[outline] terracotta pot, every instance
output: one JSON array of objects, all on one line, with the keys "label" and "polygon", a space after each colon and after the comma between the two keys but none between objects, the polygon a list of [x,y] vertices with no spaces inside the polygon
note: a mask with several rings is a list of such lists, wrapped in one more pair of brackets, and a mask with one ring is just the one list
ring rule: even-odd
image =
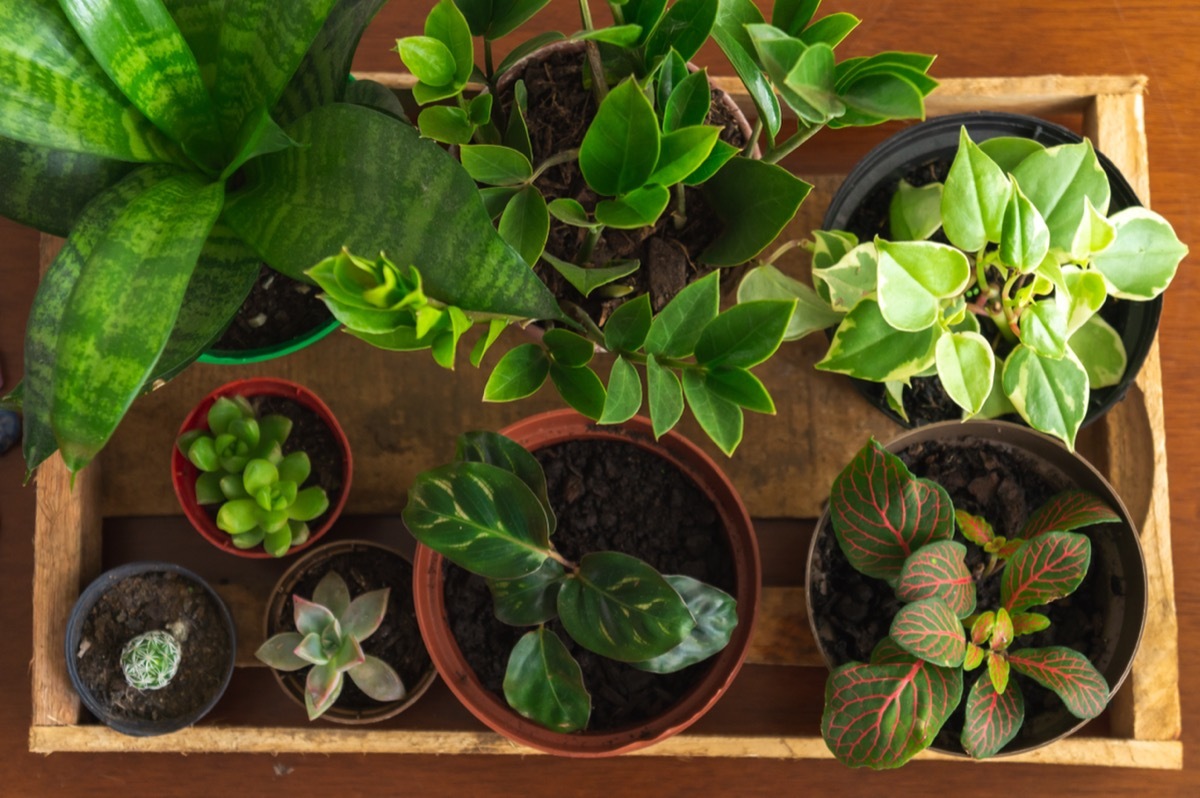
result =
[{"label": "terracotta pot", "polygon": [[[900,435],[885,445],[890,452],[899,453],[916,444],[932,441],[947,443],[961,442],[962,447],[996,446],[1021,454],[1032,468],[1043,469],[1066,486],[1094,492],[1115,509],[1122,522],[1077,529],[1093,542],[1090,571],[1097,586],[1121,585],[1120,595],[1109,590],[1104,623],[1105,649],[1093,663],[1110,686],[1110,701],[1129,673],[1141,639],[1147,607],[1147,577],[1136,525],[1121,499],[1109,483],[1090,463],[1061,445],[1056,439],[1009,421],[976,421],[935,423]],[[1071,734],[1089,722],[1072,716],[1060,703],[1056,709],[1037,715],[1030,708],[1020,733],[996,756],[1006,756],[1031,751]],[[828,506],[819,520],[808,553],[806,585],[810,627],[827,666],[832,669],[841,664],[822,644],[819,622],[813,610],[816,603],[813,588],[819,538],[833,534]],[[935,744],[930,748],[944,753],[967,757],[960,747],[948,748]],[[844,556],[836,545],[834,557]],[[891,590],[880,580],[880,590]]]},{"label": "terracotta pot", "polygon": [[[295,592],[296,586],[308,573],[320,567],[332,557],[346,553],[362,553],[376,557],[394,557],[411,566],[409,558],[396,549],[364,540],[350,540],[328,544],[308,553],[293,564],[277,582],[267,602],[263,626],[265,640],[283,629],[281,622],[288,598]],[[324,720],[347,725],[363,725],[378,722],[395,716],[412,706],[429,688],[438,675],[432,664],[414,686],[406,685],[407,694],[395,702],[383,702],[366,709],[354,709],[339,707],[337,703],[320,716]],[[283,692],[303,709],[305,705],[304,697],[305,671],[289,673],[272,669],[272,674]]]},{"label": "terracotta pot", "polygon": [[671,432],[655,442],[650,421],[638,416],[623,425],[600,427],[572,410],[559,410],[531,417],[500,431],[531,451],[574,439],[615,440],[627,442],[661,456],[693,480],[714,504],[725,528],[734,565],[739,622],[727,647],[710,659],[707,673],[671,709],[639,725],[607,732],[556,733],[519,715],[498,696],[484,687],[465,659],[450,628],[444,600],[442,555],[418,543],[415,561],[414,597],[421,631],[437,669],[456,696],[483,723],[511,740],[545,752],[572,757],[609,756],[644,748],[684,730],[709,710],[729,687],[743,663],[753,631],[761,588],[761,571],[757,542],[749,515],[731,483],[708,456],[681,435]]},{"label": "terracotta pot", "polygon": [[[181,426],[176,438],[189,431],[206,427],[208,410],[218,398],[242,395],[247,397],[268,396],[287,399],[312,411],[324,422],[337,441],[343,464],[342,486],[339,495],[329,497],[329,508],[324,522],[318,527],[310,528],[309,538],[301,545],[292,547],[284,556],[289,556],[310,547],[325,534],[341,514],[349,494],[353,468],[352,452],[345,434],[331,411],[321,399],[301,385],[278,378],[250,378],[227,383],[206,396],[188,415]],[[207,541],[224,551],[244,558],[273,558],[260,545],[250,549],[240,549],[233,545],[229,534],[217,527],[214,520],[195,499],[195,484],[200,472],[182,453],[177,446],[173,446],[171,456],[172,484],[186,517]]]}]

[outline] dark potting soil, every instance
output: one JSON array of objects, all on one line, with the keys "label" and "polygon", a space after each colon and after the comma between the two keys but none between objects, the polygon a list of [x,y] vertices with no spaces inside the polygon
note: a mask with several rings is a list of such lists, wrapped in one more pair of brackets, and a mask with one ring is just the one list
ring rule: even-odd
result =
[{"label": "dark potting soil", "polygon": [[291,278],[263,264],[256,282],[232,321],[215,344],[210,349],[225,352],[244,352],[277,345],[290,341],[329,323],[333,318],[323,301],[317,298],[319,291],[315,286]]},{"label": "dark potting soil", "polygon": [[[323,559],[301,577],[284,603],[281,616],[274,621],[272,631],[295,631],[293,594],[309,599],[322,578],[332,570],[345,580],[352,598],[373,590],[390,588],[387,610],[379,629],[361,643],[365,653],[382,659],[396,670],[407,690],[412,691],[433,666],[423,642],[416,619],[413,601],[412,565],[401,557],[372,548],[365,551],[347,551]],[[365,694],[347,677],[335,706],[350,710],[368,710],[381,704]],[[307,671],[301,671],[295,674],[281,674],[302,692]]]},{"label": "dark potting soil", "polygon": [[[602,266],[613,260],[639,260],[642,266],[633,274],[614,283],[632,288],[628,298],[648,293],[656,313],[688,283],[711,272],[712,268],[699,263],[698,257],[720,232],[721,222],[698,189],[689,188],[684,191],[684,209],[680,209],[674,193],[666,211],[654,227],[631,230],[606,229],[593,250],[589,265]],[[521,75],[528,93],[527,120],[535,166],[552,154],[579,147],[598,106],[586,83],[582,52],[563,50],[527,64]],[[576,160],[546,170],[535,183],[546,199],[574,198],[591,213],[599,198],[586,184]],[[604,288],[585,298],[553,268],[541,262],[534,269],[556,296],[582,307],[600,325],[626,298],[603,297]],[[574,263],[586,238],[586,231],[552,219],[546,251],[559,259]],[[714,99],[707,123],[724,127],[720,138],[741,148],[747,140],[729,109],[716,99],[721,93],[713,91]],[[507,118],[513,102],[511,89],[500,96],[500,104]],[[737,273],[726,268],[723,283],[736,279]]]},{"label": "dark potting soil", "polygon": [[[1063,475],[1018,452],[987,441],[969,438],[953,443],[927,442],[908,447],[899,456],[916,476],[934,480],[945,488],[955,507],[988,519],[997,534],[1010,537],[1022,527],[1029,515],[1054,495],[1071,486]],[[852,661],[867,662],[875,645],[887,634],[894,616],[902,605],[885,582],[865,576],[852,568],[839,547],[830,525],[819,529],[812,572],[813,585],[810,594],[820,642],[837,666]],[[1012,648],[1066,646],[1084,654],[1096,664],[1103,655],[1107,644],[1105,606],[1108,595],[1123,595],[1123,587],[1117,579],[1107,580],[1098,572],[1095,553],[1091,570],[1075,593],[1037,610],[1051,619],[1051,626],[1042,632],[1018,638]],[[1010,746],[1020,746],[1032,738],[1031,717],[1048,712],[1066,713],[1059,697],[1025,676],[1012,672],[1026,702],[1026,724]],[[967,567],[976,578],[977,612],[999,607],[1001,570],[980,581],[989,556],[979,547],[957,536],[967,549]],[[965,713],[960,706],[945,725],[934,744],[948,750],[962,750],[959,741]],[[976,679],[987,672],[985,667],[964,674],[964,701]]]},{"label": "dark potting soil", "polygon": [[[546,472],[550,500],[559,522],[552,542],[566,558],[576,561],[585,553],[610,550],[638,556],[664,574],[685,574],[731,593],[736,589],[733,562],[719,517],[711,501],[691,479],[662,459],[628,442],[587,440],[549,446],[534,453]],[[547,626],[555,631],[581,666],[585,686],[592,695],[592,712],[587,731],[610,731],[642,722],[671,708],[707,671],[711,663],[704,661],[671,675],[654,675],[602,657],[578,646],[555,620]],[[496,619],[485,580],[446,562],[444,593],[451,629],[464,656],[485,687],[503,698],[503,679],[512,647],[531,627],[511,627]]]},{"label": "dark potting soil", "polygon": [[[80,647],[76,653],[78,674],[87,691],[116,717],[124,720],[163,721],[184,718],[207,705],[221,688],[231,657],[229,632],[219,607],[203,587],[180,575],[168,572],[153,572],[125,578],[103,594],[90,611],[84,623]],[[123,647],[132,637],[154,630],[168,630],[182,646],[178,672],[165,688],[144,691],[129,686],[125,679],[119,660]]]}]

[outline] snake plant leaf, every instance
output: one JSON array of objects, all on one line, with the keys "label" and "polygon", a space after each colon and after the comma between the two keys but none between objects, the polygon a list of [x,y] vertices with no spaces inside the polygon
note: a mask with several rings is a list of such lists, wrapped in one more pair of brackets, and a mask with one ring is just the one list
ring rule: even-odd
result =
[{"label": "snake plant leaf", "polygon": [[248,113],[242,128],[238,133],[232,151],[232,157],[222,171],[221,179],[227,179],[251,159],[267,153],[279,151],[296,145],[272,119],[265,108],[258,108]]},{"label": "snake plant leaf", "polygon": [[1024,699],[1019,686],[1014,681],[1002,694],[996,691],[990,679],[980,677],[969,692],[965,706],[965,721],[960,741],[964,749],[970,756],[979,759],[993,756],[1015,737],[1023,722],[1025,713]]},{"label": "snake plant leaf", "polygon": [[1050,530],[1030,539],[1015,552],[1005,568],[1001,583],[1001,602],[1003,607],[1011,613],[1046,604],[1069,595],[1080,585],[1090,565],[1091,542],[1084,534]]},{"label": "snake plant leaf", "polygon": [[1028,540],[1050,531],[1070,531],[1095,524],[1120,522],[1120,516],[1100,497],[1087,491],[1072,489],[1057,494],[1040,507],[1032,514],[1015,537]]},{"label": "snake plant leaf", "polygon": [[769,137],[773,140],[780,130],[782,119],[779,101],[771,84],[759,66],[755,53],[755,46],[745,26],[765,23],[762,14],[751,0],[723,0],[719,4],[712,35],[750,94]]},{"label": "snake plant leaf", "polygon": [[682,416],[684,405],[683,393],[679,378],[667,367],[660,364],[657,358],[651,354],[646,360],[648,401],[653,430],[656,440],[673,428]]},{"label": "snake plant leaf", "polygon": [[641,662],[662,655],[681,643],[696,625],[685,601],[665,578],[643,561],[622,553],[607,551],[585,554],[580,561],[578,570],[565,581],[558,595],[558,613],[564,629],[580,645],[603,656],[623,662]]},{"label": "snake plant leaf", "polygon": [[[180,145],[185,153],[204,169],[219,168],[226,156],[213,102],[204,83],[195,57],[161,0],[117,0],[99,4],[91,0],[60,0],[59,4],[99,65],[122,92],[155,126]],[[227,5],[223,31],[228,30],[230,11]],[[237,126],[228,133],[237,133]]]},{"label": "snake plant leaf", "polygon": [[1089,388],[1094,390],[1119,384],[1125,373],[1128,362],[1127,353],[1120,335],[1112,326],[1099,315],[1091,316],[1078,330],[1071,335],[1068,344],[1073,352],[1085,352],[1088,358],[1082,363],[1087,373]]},{"label": "snake plant leaf", "polygon": [[914,602],[930,598],[937,598],[943,601],[958,618],[964,618],[975,612],[976,596],[973,578],[965,563],[966,548],[963,544],[950,540],[939,540],[923,546],[906,559],[896,586],[897,597],[906,602]]},{"label": "snake plant leaf", "polygon": [[503,683],[504,699],[518,713],[551,730],[562,733],[578,731],[586,727],[591,712],[591,698],[584,685],[581,669],[559,637],[552,631],[540,626],[521,637],[510,654]]},{"label": "snake plant leaf", "polygon": [[879,253],[878,270],[878,299],[880,311],[891,326],[901,331],[916,332],[927,329],[938,321],[941,300],[953,297],[964,291],[971,277],[971,266],[965,254],[959,250],[939,243],[919,241],[893,242],[877,239],[876,244]]},{"label": "snake plant leaf", "polygon": [[824,358],[815,365],[819,369],[879,382],[900,381],[919,374],[935,363],[936,347],[941,331],[936,325],[917,332],[906,332],[894,329],[884,318],[875,299],[862,299],[843,319]]},{"label": "snake plant leaf", "polygon": [[114,184],[136,167],[132,164],[86,153],[52,149],[0,137],[0,174],[5,175],[4,191],[0,191],[0,215],[49,234],[66,237],[84,208],[91,199]]},{"label": "snake plant leaf", "polygon": [[33,451],[27,450],[27,464],[32,468],[54,449],[46,450],[45,425],[51,425],[69,468],[79,470],[104,444],[149,375],[168,338],[199,253],[221,207],[222,185],[205,183],[198,177],[178,174],[166,166],[139,169],[99,197],[86,210],[39,291],[26,335],[26,353],[39,365],[27,368],[26,409]]},{"label": "snake plant leaf", "polygon": [[672,673],[702,661],[724,649],[738,623],[736,600],[725,592],[690,577],[679,575],[668,575],[664,578],[683,598],[696,623],[686,639],[674,648],[660,656],[649,660],[631,664],[637,669],[661,674]]},{"label": "snake plant leaf", "polygon": [[[556,302],[544,284],[494,230],[471,179],[436,143],[420,139],[415,128],[361,106],[337,104],[317,109],[285,131],[302,146],[262,156],[246,165],[247,185],[228,200],[224,218],[269,264],[296,278],[323,253],[334,253],[347,246],[351,251],[387,251],[394,263],[415,265],[420,269],[427,295],[465,310],[478,310],[529,318],[562,318]],[[347,159],[342,147],[349,136],[356,140],[356,156]],[[361,196],[376,198],[369,208],[362,205]],[[404,225],[392,225],[388,220],[404,219]],[[338,225],[327,224],[332,217],[341,220]]]},{"label": "snake plant leaf", "polygon": [[1165,290],[1173,278],[1181,261],[1188,254],[1188,247],[1179,240],[1170,225],[1163,217],[1145,208],[1131,207],[1118,212],[1109,219],[1116,232],[1116,240],[1102,252],[1094,255],[1093,266],[1104,276],[1112,295],[1123,299],[1146,300],[1156,297]]},{"label": "snake plant leaf", "polygon": [[455,461],[483,462],[501,468],[514,474],[524,482],[541,502],[547,513],[548,528],[552,534],[557,524],[549,498],[547,484],[543,470],[535,457],[518,443],[498,433],[487,431],[474,431],[462,434],[457,439]]},{"label": "snake plant leaf", "polygon": [[1081,654],[1065,647],[1052,647],[1039,649],[1022,649],[1010,652],[1008,659],[1012,668],[1058,694],[1070,712],[1076,717],[1083,719],[1095,718],[1103,711],[1109,700],[1109,687],[1103,675],[1099,673],[1089,660]]},{"label": "snake plant leaf", "polygon": [[796,340],[816,331],[835,325],[841,320],[844,314],[830,308],[811,287],[785,274],[771,263],[753,267],[740,282],[737,291],[738,302],[789,299],[796,301],[796,305],[783,336],[784,341]]},{"label": "snake plant leaf", "polygon": [[960,619],[947,603],[940,598],[926,598],[903,605],[894,618],[890,628],[889,637],[905,650],[926,661],[943,667],[960,667],[966,652],[966,639]]},{"label": "snake plant leaf", "polygon": [[935,357],[938,375],[948,395],[970,416],[980,411],[992,391],[995,371],[995,357],[990,344],[977,332],[956,332],[940,336],[936,344]]},{"label": "snake plant leaf", "polygon": [[1077,144],[1061,145],[1032,153],[1021,162],[1012,173],[1013,178],[1044,219],[1050,234],[1049,247],[1070,252],[1077,231],[1088,212],[1085,197],[1101,215],[1107,213],[1111,192],[1108,179],[1089,140]]},{"label": "snake plant leaf", "polygon": [[744,415],[740,406],[711,388],[705,375],[693,369],[683,371],[682,386],[687,403],[703,430],[727,456],[732,456],[743,437]]},{"label": "snake plant leaf", "polygon": [[161,0],[167,9],[196,60],[205,88],[211,93],[215,78],[222,20],[226,0]]},{"label": "snake plant leaf", "polygon": [[699,258],[702,262],[716,266],[739,265],[755,257],[772,242],[794,217],[799,207],[813,187],[779,166],[751,158],[732,158],[701,187],[705,198],[724,225],[716,240],[706,248]]},{"label": "snake plant leaf", "polygon": [[998,243],[1001,239],[1005,211],[1011,190],[1008,176],[971,140],[964,125],[960,130],[958,150],[946,179],[942,195],[941,212],[943,227],[949,241],[961,249],[972,252],[980,250],[989,241]]},{"label": "snake plant leaf", "polygon": [[1076,355],[1068,348],[1063,357],[1057,360],[1040,355],[1031,348],[1022,344],[1014,348],[1006,360],[1002,374],[1003,389],[1017,411],[1030,426],[1060,438],[1071,448],[1086,411],[1090,393],[1087,373]]},{"label": "snake plant leaf", "polygon": [[545,623],[557,617],[557,596],[565,575],[564,567],[555,560],[547,558],[537,570],[530,574],[512,579],[491,579],[486,581],[492,596],[495,615],[501,622],[515,626],[527,626]]},{"label": "snake plant leaf", "polygon": [[85,153],[121,161],[187,164],[187,159],[173,142],[159,130],[114,86],[55,0],[30,0],[4,4],[0,12],[0,73],[6,76],[0,88],[0,136],[54,149]]},{"label": "snake plant leaf", "polygon": [[478,462],[458,462],[423,473],[410,490],[408,502],[402,514],[405,524],[417,539],[462,567],[487,578],[511,580],[536,571],[549,556],[550,546],[546,513],[538,498],[518,476],[492,465]]},{"label": "snake plant leaf", "polygon": [[951,538],[954,534],[953,507],[944,489],[933,481],[915,478],[899,458],[888,452],[872,439],[855,456],[833,482],[830,504],[830,515],[839,544],[853,567],[861,573],[893,583],[900,576],[905,562],[914,552],[933,541]]}]

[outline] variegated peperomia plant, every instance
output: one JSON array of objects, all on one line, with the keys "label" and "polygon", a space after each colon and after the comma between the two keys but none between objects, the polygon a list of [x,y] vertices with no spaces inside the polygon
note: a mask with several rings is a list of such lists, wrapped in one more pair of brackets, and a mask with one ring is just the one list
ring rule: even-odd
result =
[{"label": "variegated peperomia plant", "polygon": [[296,631],[282,632],[266,640],[254,654],[259,660],[280,671],[290,672],[312,666],[306,678],[304,697],[309,720],[314,720],[334,705],[341,693],[345,675],[365,694],[376,701],[387,702],[400,700],[406,693],[403,683],[393,668],[381,659],[364,653],[361,644],[379,628],[387,610],[390,587],[368,592],[351,599],[345,580],[332,570],[322,578],[309,601],[299,596],[293,596]]},{"label": "variegated peperomia plant", "polygon": [[591,697],[584,684],[581,668],[549,623],[557,619],[563,630],[582,648],[651,673],[672,673],[704,660],[725,648],[738,621],[735,598],[718,589],[685,575],[662,575],[642,560],[614,551],[586,553],[575,563],[558,552],[550,539],[558,524],[549,500],[545,474],[535,457],[513,440],[492,432],[470,432],[459,437],[455,462],[418,475],[403,513],[404,522],[417,539],[461,567],[487,579],[497,619],[509,625],[534,627],[513,646],[502,685],[505,698],[513,710],[553,731],[567,733],[586,729],[591,713]]},{"label": "variegated peperomia plant", "polygon": [[[987,520],[954,508],[945,490],[934,481],[914,477],[901,460],[871,440],[835,480],[830,499],[830,519],[841,550],[855,570],[888,583],[903,605],[867,663],[851,662],[834,669],[827,682],[822,734],[832,753],[846,765],[879,769],[898,767],[931,744],[959,704],[965,699],[965,719],[960,741],[967,754],[980,759],[996,754],[1018,733],[1025,716],[1024,697],[1011,672],[1021,673],[1059,695],[1070,714],[1082,719],[1094,718],[1107,706],[1110,685],[1085,656],[1067,647],[1017,647],[1018,638],[1049,628],[1050,620],[1037,609],[1071,594],[1084,579],[1091,560],[1090,538],[1072,530],[1121,519],[1099,497],[1081,490],[1062,491],[1033,513],[1010,541],[996,535]],[[1000,571],[999,607],[977,607],[976,583]],[[988,563],[976,578],[966,566],[967,547],[955,539],[956,524],[966,540],[985,551]],[[986,666],[964,697],[964,673]]]},{"label": "variegated peperomia plant", "polygon": [[[1001,137],[974,144],[963,127],[958,150],[945,182],[914,187],[902,180],[890,203],[890,240],[860,241],[845,231],[817,231],[808,246],[813,254],[813,289],[765,265],[745,277],[741,297],[796,297],[799,301],[788,337],[796,338],[837,324],[836,334],[817,368],[885,384],[888,404],[905,418],[902,393],[913,377],[936,376],[965,417],[993,418],[1015,411],[1031,426],[1072,444],[1087,411],[1091,390],[1119,384],[1126,370],[1127,358],[1121,335],[1098,312],[1108,298],[1148,302],[1167,288],[1187,250],[1164,218],[1140,205],[1109,214],[1110,184],[1090,141],[1047,148],[1030,139]],[[949,244],[928,240],[940,230]]]}]

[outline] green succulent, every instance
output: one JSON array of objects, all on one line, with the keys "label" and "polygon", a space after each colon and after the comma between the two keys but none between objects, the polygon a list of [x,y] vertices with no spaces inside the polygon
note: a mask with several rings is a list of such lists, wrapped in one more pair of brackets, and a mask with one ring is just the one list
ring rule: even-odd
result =
[{"label": "green succulent", "polygon": [[128,641],[122,650],[120,659],[122,668],[126,681],[130,686],[140,690],[158,690],[167,686],[176,674],[181,660],[181,648],[176,638],[166,631],[154,630],[137,636]]}]

